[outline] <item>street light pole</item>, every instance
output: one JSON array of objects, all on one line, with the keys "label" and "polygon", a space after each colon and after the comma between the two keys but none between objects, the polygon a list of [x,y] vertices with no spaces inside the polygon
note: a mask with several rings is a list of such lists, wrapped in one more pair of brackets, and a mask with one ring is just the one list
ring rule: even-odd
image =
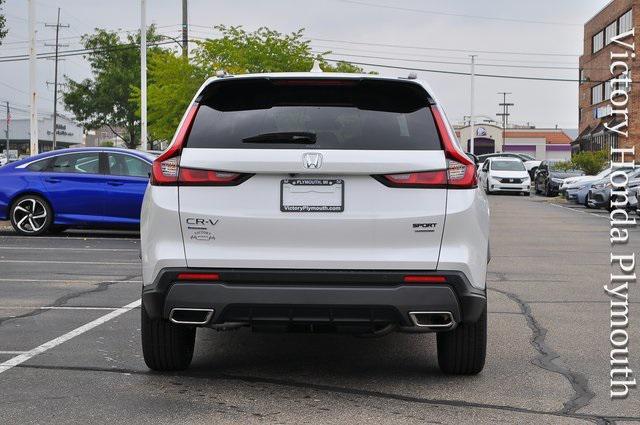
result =
[{"label": "street light pole", "polygon": [[6,101],[6,116],[7,114],[6,121],[6,149],[5,154],[6,152],[7,164],[9,161],[9,154],[10,144],[9,133],[11,116],[10,113],[9,103],[10,102]]},{"label": "street light pole", "polygon": [[141,0],[141,21],[140,25],[141,53],[140,51],[141,57],[140,67],[141,73],[141,139],[140,148],[143,152],[147,150],[147,44],[146,37],[147,33],[146,18],[146,0]]},{"label": "street light pole", "polygon": [[471,76],[470,99],[470,131],[471,129],[470,145],[469,149],[471,154],[475,154],[475,128],[474,105],[474,91],[475,69],[475,59],[477,55],[470,55],[471,59]]},{"label": "street light pole", "polygon": [[36,21],[35,0],[28,0],[28,16],[29,38],[29,85],[30,107],[30,156],[37,155],[39,152],[38,139],[39,141],[38,132],[37,99],[36,74]]}]

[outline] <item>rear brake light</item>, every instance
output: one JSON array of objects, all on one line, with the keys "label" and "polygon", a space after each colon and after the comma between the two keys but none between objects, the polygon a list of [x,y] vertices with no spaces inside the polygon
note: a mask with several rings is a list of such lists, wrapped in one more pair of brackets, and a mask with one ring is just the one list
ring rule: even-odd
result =
[{"label": "rear brake light", "polygon": [[477,187],[476,167],[474,163],[459,147],[454,141],[454,137],[449,127],[445,121],[444,115],[438,106],[432,106],[431,110],[438,129],[447,161],[448,173],[447,171],[448,188],[473,188]]},{"label": "rear brake light", "polygon": [[207,186],[234,186],[239,184],[252,175],[248,174],[245,174],[211,170],[205,170],[186,168],[180,168],[179,173],[178,182],[180,186],[196,186],[200,185]]},{"label": "rear brake light", "polygon": [[446,276],[423,275],[407,275],[409,276],[404,276],[403,281],[406,283],[446,283],[447,281]]},{"label": "rear brake light", "polygon": [[153,161],[150,185],[176,185],[178,181],[178,172],[181,152],[190,131],[199,106],[198,104],[193,104],[188,110],[181,126],[173,142],[166,151]]},{"label": "rear brake light", "polygon": [[386,185],[392,187],[413,187],[417,188],[424,187],[446,187],[447,183],[447,174],[446,170],[441,170],[437,171],[422,172],[412,173],[394,174],[379,176],[385,181],[381,181]]},{"label": "rear brake light", "polygon": [[176,280],[189,281],[217,281],[221,279],[218,273],[179,273]]},{"label": "rear brake light", "polygon": [[463,152],[460,149],[454,141],[453,136],[449,128],[444,119],[444,116],[437,106],[433,106],[431,109],[441,140],[446,159],[447,169],[443,170],[372,176],[388,187],[413,188],[473,188],[477,187],[477,183],[476,168],[474,162]]}]

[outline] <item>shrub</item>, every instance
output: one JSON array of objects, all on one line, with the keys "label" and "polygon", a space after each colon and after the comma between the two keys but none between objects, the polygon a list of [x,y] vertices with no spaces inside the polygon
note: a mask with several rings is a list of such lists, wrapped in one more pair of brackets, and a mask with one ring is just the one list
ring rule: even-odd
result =
[{"label": "shrub", "polygon": [[566,160],[568,161],[563,161],[555,163],[554,164],[554,168],[555,168],[561,171],[567,171],[576,168],[575,164],[570,160]]},{"label": "shrub", "polygon": [[591,152],[585,151],[574,154],[571,160],[574,168],[582,170],[586,175],[593,175],[597,174],[605,168],[609,161],[609,153],[605,150]]}]

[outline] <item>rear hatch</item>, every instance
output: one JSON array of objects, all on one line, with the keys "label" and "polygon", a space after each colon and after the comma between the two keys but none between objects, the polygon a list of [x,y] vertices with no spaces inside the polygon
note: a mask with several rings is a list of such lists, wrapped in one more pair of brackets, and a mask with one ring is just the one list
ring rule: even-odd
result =
[{"label": "rear hatch", "polygon": [[243,78],[218,80],[205,89],[187,117],[189,128],[179,159],[179,205],[186,259],[189,267],[275,268],[294,269],[436,269],[445,219],[447,192],[447,163],[429,96],[421,86],[413,82],[377,79],[330,79],[326,78]]}]

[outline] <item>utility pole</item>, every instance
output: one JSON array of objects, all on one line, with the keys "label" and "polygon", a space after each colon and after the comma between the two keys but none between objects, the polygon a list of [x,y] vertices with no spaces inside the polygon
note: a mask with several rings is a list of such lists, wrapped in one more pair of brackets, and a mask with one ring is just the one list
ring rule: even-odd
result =
[{"label": "utility pole", "polygon": [[30,155],[32,156],[39,153],[38,138],[37,94],[36,77],[36,21],[35,0],[28,0],[28,19],[29,41],[29,85],[30,107]]},{"label": "utility pole", "polygon": [[141,21],[140,26],[141,52],[141,60],[140,64],[141,74],[141,142],[140,149],[143,151],[147,151],[147,45],[146,38],[147,34],[146,15],[146,0],[141,0]]},{"label": "utility pole", "polygon": [[187,0],[182,0],[182,54],[184,59],[188,61],[188,13]]},{"label": "utility pole", "polygon": [[10,122],[11,118],[10,111],[9,103],[7,100],[6,103],[6,148],[5,152],[7,160],[7,164],[8,163],[10,158],[9,155],[10,143],[9,134]]},{"label": "utility pole", "polygon": [[[58,54],[60,45],[59,42],[59,32],[60,28],[69,28],[68,24],[64,25],[60,24],[60,8],[58,8],[57,19],[56,24],[45,24],[45,27],[56,27],[55,46],[55,55],[54,76],[54,80],[53,84],[54,88],[53,111],[53,124],[52,147],[53,150],[56,150],[57,144],[57,116],[58,72],[58,60],[59,62]],[[46,44],[45,42],[45,46],[53,46],[50,44]],[[63,45],[64,47],[69,45]]]},{"label": "utility pole", "polygon": [[498,104],[503,108],[502,113],[498,113],[495,115],[502,117],[502,129],[503,127],[502,136],[502,140],[503,146],[505,142],[505,138],[506,130],[508,123],[508,118],[510,115],[509,111],[509,107],[515,105],[512,103],[507,103],[507,95],[513,94],[510,92],[497,92],[503,96],[503,102]]},{"label": "utility pole", "polygon": [[475,59],[477,55],[470,55],[471,59],[471,73],[470,104],[470,128],[471,132],[470,145],[470,153],[475,155],[475,128],[474,105],[474,91],[475,69]]}]

